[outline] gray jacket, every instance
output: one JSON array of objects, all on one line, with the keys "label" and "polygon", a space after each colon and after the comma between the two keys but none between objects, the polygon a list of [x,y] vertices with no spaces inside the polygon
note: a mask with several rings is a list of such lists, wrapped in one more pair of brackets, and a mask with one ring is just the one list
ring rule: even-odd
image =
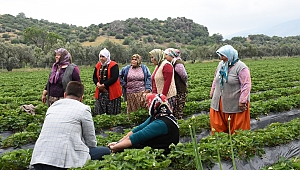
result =
[{"label": "gray jacket", "polygon": [[[238,107],[240,95],[241,94],[240,87],[240,83],[238,75],[241,70],[248,67],[241,61],[238,61],[230,70],[228,74],[228,83],[224,82],[223,90],[220,89],[220,84],[219,73],[221,66],[221,61],[219,64],[216,71],[216,77],[215,75],[216,85],[212,99],[211,106],[214,110],[219,111],[219,107],[220,97],[222,100],[222,106],[223,112],[228,113],[233,113],[242,112]],[[250,101],[250,94],[248,97],[248,101]]]},{"label": "gray jacket", "polygon": [[80,167],[84,165],[86,161],[90,159],[89,150],[90,147],[96,147],[97,145],[94,126],[90,107],[76,100],[66,98],[57,101],[48,108],[42,129],[38,139],[35,144],[35,146],[32,154],[31,165],[39,163],[64,168],[76,167]]}]

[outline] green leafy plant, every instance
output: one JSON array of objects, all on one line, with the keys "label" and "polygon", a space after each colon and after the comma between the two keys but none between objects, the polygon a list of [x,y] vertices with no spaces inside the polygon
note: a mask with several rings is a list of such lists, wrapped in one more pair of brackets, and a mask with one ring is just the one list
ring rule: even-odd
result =
[{"label": "green leafy plant", "polygon": [[215,139],[216,143],[217,154],[217,158],[220,170],[222,170],[221,158],[220,157],[220,152],[219,148],[220,146],[218,141],[219,137],[219,133],[214,131],[216,130],[213,128],[212,127],[212,131],[214,134]]},{"label": "green leafy plant", "polygon": [[[199,152],[198,146],[197,144],[196,135],[194,121],[192,123],[189,127],[191,137],[194,150],[195,157],[196,167],[197,170],[203,170],[203,168],[201,160],[201,154]],[[195,117],[193,115],[192,120],[194,120]]]},{"label": "green leafy plant", "polygon": [[231,153],[232,155],[231,156],[234,170],[236,170],[236,166],[234,154],[233,146],[232,137],[230,124],[231,118],[229,115],[228,119],[228,123],[229,133],[229,139],[230,143]]},{"label": "green leafy plant", "polygon": [[6,170],[24,170],[28,169],[31,159],[33,149],[28,149],[26,150],[22,149],[18,149],[20,150],[15,150],[10,152],[4,153],[0,158],[0,165],[1,169]]},{"label": "green leafy plant", "polygon": [[298,157],[290,158],[292,159],[287,159],[283,157],[280,157],[278,162],[275,164],[271,166],[264,167],[260,170],[299,170],[300,168],[300,158]]}]

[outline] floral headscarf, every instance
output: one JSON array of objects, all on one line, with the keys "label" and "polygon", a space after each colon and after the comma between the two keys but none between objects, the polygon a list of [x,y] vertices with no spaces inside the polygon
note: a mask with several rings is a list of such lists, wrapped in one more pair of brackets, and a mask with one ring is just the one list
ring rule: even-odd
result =
[{"label": "floral headscarf", "polygon": [[172,109],[171,109],[166,96],[162,94],[153,94],[155,93],[147,95],[148,106],[149,110],[149,115],[155,118],[160,117],[165,117],[169,118],[179,129],[179,125],[177,123],[176,119],[172,113]]},{"label": "floral headscarf", "polygon": [[180,50],[179,49],[175,49],[175,52],[179,55],[175,58],[180,59],[181,59],[180,52]]},{"label": "floral headscarf", "polygon": [[137,61],[137,67],[139,67],[141,65],[142,59],[140,55],[138,54],[134,54],[131,58],[133,59],[134,57]]},{"label": "floral headscarf", "polygon": [[153,56],[154,58],[158,63],[158,65],[160,65],[164,59],[164,51],[160,49],[153,49],[153,50],[149,52],[150,56]]},{"label": "floral headscarf", "polygon": [[59,61],[54,63],[52,66],[51,73],[49,78],[49,82],[52,83],[56,83],[59,77],[59,72],[62,66],[64,65],[68,65],[72,63],[72,60],[71,55],[67,50],[63,48],[60,48],[54,51],[56,55],[59,55],[60,57]]},{"label": "floral headscarf", "polygon": [[100,56],[105,56],[103,57],[107,58],[107,61],[103,63],[102,62],[102,66],[107,66],[110,62],[111,61],[110,56],[110,52],[105,48],[101,50],[99,54],[99,62],[100,60]]},{"label": "floral headscarf", "polygon": [[179,54],[175,51],[177,50],[173,48],[168,48],[163,52],[166,54],[172,57],[173,58],[171,62],[173,65],[175,63],[178,58]]},{"label": "floral headscarf", "polygon": [[168,48],[163,52],[166,54],[174,58],[177,58],[178,57],[178,53],[176,52],[174,48]]},{"label": "floral headscarf", "polygon": [[222,61],[222,65],[220,71],[219,70],[220,76],[219,78],[221,79],[220,82],[221,88],[223,87],[224,81],[227,82],[228,80],[228,67],[230,67],[234,65],[238,60],[239,62],[238,54],[237,50],[236,50],[230,45],[225,45],[218,49],[216,52],[219,56],[221,59],[221,55],[222,55],[229,59],[226,62]]}]

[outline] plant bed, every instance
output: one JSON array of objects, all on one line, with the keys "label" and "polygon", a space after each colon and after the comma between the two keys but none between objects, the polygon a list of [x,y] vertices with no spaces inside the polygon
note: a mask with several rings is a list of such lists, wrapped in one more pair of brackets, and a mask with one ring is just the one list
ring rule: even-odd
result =
[{"label": "plant bed", "polygon": [[[248,146],[238,147],[235,151],[236,156],[243,154],[237,151],[244,151],[251,146],[255,146],[251,157],[252,151],[247,154],[240,157],[244,161],[245,157],[250,157],[248,160],[256,161],[255,156],[259,158],[264,155],[260,148],[281,146],[300,137],[290,136],[294,129],[290,126],[288,130],[283,130],[278,126],[269,132],[264,131],[273,123],[272,126],[277,124],[273,122],[291,122],[299,116],[300,100],[300,78],[298,75],[300,68],[298,65],[300,58],[289,58],[277,60],[244,60],[251,70],[251,76],[253,85],[251,92],[251,131],[242,132],[243,137],[232,137],[239,142],[249,142]],[[15,71],[1,74],[4,83],[0,90],[0,131],[4,135],[0,140],[1,146],[6,148],[0,149],[0,154],[1,162],[4,154],[7,161],[11,163],[12,167],[18,167],[17,169],[27,168],[31,157],[31,152],[30,148],[33,148],[34,142],[37,138],[48,106],[40,102],[40,98],[41,92],[44,88],[49,70],[44,71],[24,72]],[[127,161],[124,165],[140,167],[146,166],[149,169],[154,169],[147,163],[155,163],[157,168],[166,164],[171,160],[171,162],[167,169],[180,169],[179,165],[186,169],[194,169],[195,166],[189,129],[189,125],[192,123],[191,116],[195,114],[197,122],[195,122],[196,139],[200,146],[215,147],[205,140],[211,140],[209,121],[209,108],[210,104],[209,93],[213,76],[217,62],[206,63],[186,64],[186,68],[189,75],[189,91],[187,98],[186,106],[184,110],[185,120],[179,120],[180,128],[180,140],[181,144],[177,146],[171,146],[179,153],[174,153],[177,157],[170,159],[164,157],[156,150],[143,150],[145,156],[140,161],[146,160],[149,162],[144,164],[136,164],[133,155],[138,156],[136,152],[141,150],[130,150],[122,154],[114,154],[115,158],[119,159],[126,156]],[[101,115],[93,117],[95,123],[98,145],[105,145],[110,141],[117,141],[127,131],[145,120],[148,116],[148,111],[141,110],[130,114],[130,120],[127,114],[113,115]],[[85,99],[82,101],[93,109],[94,100],[93,96],[95,88],[94,84],[89,80],[94,67],[82,69],[81,74],[82,81],[85,82]],[[216,153],[206,148],[205,152],[201,150],[203,154],[212,152],[211,157],[203,155],[204,164],[208,167],[214,167],[216,157]],[[26,104],[32,104],[37,107],[34,116],[26,113],[20,110],[20,106]],[[231,163],[230,156],[226,150],[222,150],[222,161]],[[99,166],[100,162],[92,161],[85,168],[90,167]],[[106,164],[114,164],[117,160],[108,158]],[[126,104],[122,102],[122,113],[125,113],[126,108]],[[261,134],[265,138],[260,138],[255,134]],[[259,143],[260,139],[264,139],[265,143]],[[153,71],[154,67],[150,65],[149,69]],[[223,147],[228,145],[225,139]],[[22,88],[19,88],[18,84],[22,84]],[[271,135],[277,132],[277,136]],[[222,138],[228,138],[225,134]],[[237,159],[237,165],[239,165],[239,159]],[[256,139],[251,143],[251,139]],[[260,144],[258,148],[255,144]]]},{"label": "plant bed", "polygon": [[[287,146],[295,146],[288,152],[299,155],[299,150],[300,128],[299,130],[300,119],[298,118],[282,124],[283,123],[273,123],[267,126],[266,128],[253,131],[238,131],[238,133],[233,136],[234,146],[234,150],[236,158],[243,160],[241,163],[246,164],[244,160],[250,160],[254,157],[262,157],[269,154],[264,147],[274,147],[284,145],[292,141],[298,141],[298,144],[291,144]],[[193,150],[193,145],[189,142],[185,143],[180,143],[177,145],[171,145],[171,153],[166,157],[162,155],[160,150],[147,148],[141,149],[125,149],[124,153],[119,153],[105,156],[105,161],[91,161],[85,165],[88,166],[97,166],[102,168],[104,167],[113,168],[110,166],[116,166],[118,170],[126,157],[128,166],[135,166],[137,159],[140,161],[151,160],[154,164],[156,161],[156,166],[165,166],[172,169],[189,169],[195,166]],[[230,155],[228,139],[228,134],[222,133],[217,133],[218,135],[211,136],[211,135],[202,138],[198,143],[199,150],[202,156],[202,160],[206,167],[213,167],[216,162],[216,147],[220,148],[221,157],[223,161],[225,160],[224,166],[226,166],[226,161],[230,160]],[[11,162],[30,160],[32,149],[18,149],[13,151],[4,153],[1,157],[0,162],[6,166],[13,163]],[[22,156],[16,160],[16,155],[24,154],[25,152],[27,159],[21,160]],[[155,168],[155,166],[144,163],[147,168]],[[133,158],[132,155],[140,155],[140,158]],[[106,142],[111,139],[105,138]],[[217,136],[219,140],[215,140]],[[138,154],[142,151],[142,155]]]}]

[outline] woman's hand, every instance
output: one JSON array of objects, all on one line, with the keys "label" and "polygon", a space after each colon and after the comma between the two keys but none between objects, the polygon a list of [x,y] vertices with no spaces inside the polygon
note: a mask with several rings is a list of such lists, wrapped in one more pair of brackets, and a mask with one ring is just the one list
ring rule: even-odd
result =
[{"label": "woman's hand", "polygon": [[46,103],[46,95],[42,95],[42,102],[45,103]]},{"label": "woman's hand", "polygon": [[97,82],[97,85],[96,85],[99,90],[101,91],[105,89],[105,85],[103,84],[99,84],[101,83]]},{"label": "woman's hand", "polygon": [[247,110],[247,106],[246,103],[239,103],[239,108],[242,112],[243,111]]},{"label": "woman's hand", "polygon": [[113,147],[119,142],[112,142],[108,144],[108,148],[112,151],[110,152],[114,153],[118,151]]},{"label": "woman's hand", "polygon": [[112,142],[108,144],[108,147],[116,145],[118,142]]},{"label": "woman's hand", "polygon": [[215,88],[211,89],[210,94],[210,99],[212,99],[214,92],[215,89],[213,89]]},{"label": "woman's hand", "polygon": [[99,88],[100,88],[101,85],[100,82],[97,82],[96,87]]},{"label": "woman's hand", "polygon": [[45,103],[46,103],[47,99],[46,94],[47,96],[47,90],[44,90],[42,94],[42,102]]}]

